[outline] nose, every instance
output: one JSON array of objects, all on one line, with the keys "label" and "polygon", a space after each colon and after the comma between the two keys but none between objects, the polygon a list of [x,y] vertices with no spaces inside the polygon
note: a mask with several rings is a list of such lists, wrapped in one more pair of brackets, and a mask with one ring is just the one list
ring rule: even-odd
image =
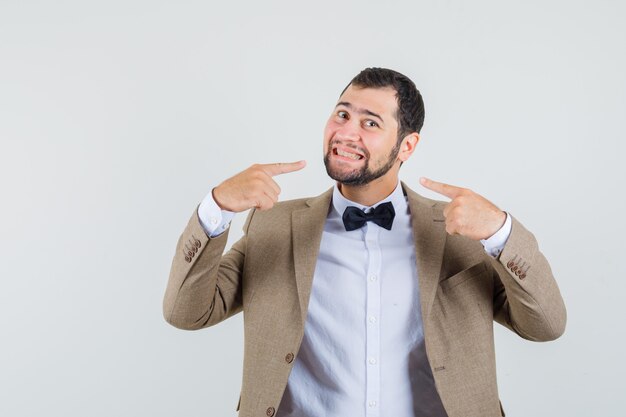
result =
[{"label": "nose", "polygon": [[349,122],[344,124],[336,131],[335,136],[336,139],[347,141],[356,141],[360,140],[359,127],[353,123]]}]

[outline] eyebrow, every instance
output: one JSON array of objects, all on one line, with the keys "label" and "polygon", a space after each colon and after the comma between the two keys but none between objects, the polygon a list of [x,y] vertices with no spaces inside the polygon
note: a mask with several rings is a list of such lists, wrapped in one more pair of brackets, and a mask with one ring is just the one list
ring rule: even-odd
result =
[{"label": "eyebrow", "polygon": [[349,109],[353,109],[358,113],[362,114],[366,114],[377,118],[384,124],[384,122],[383,118],[379,115],[367,109],[355,108],[353,107],[351,103],[347,102],[338,102],[335,108],[339,106],[344,106],[348,108]]}]

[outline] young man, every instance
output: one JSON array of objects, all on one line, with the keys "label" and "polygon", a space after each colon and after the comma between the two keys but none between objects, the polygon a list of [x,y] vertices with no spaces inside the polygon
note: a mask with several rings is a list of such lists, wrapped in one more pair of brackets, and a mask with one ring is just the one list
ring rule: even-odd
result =
[{"label": "young man", "polygon": [[[563,334],[566,318],[565,308],[556,283],[533,235],[511,216],[472,191],[422,178],[420,184],[451,199],[448,203],[423,198],[398,179],[399,166],[410,158],[417,144],[424,117],[423,99],[411,80],[395,71],[370,67],[357,75],[343,92],[325,127],[323,147],[326,170],[337,185],[318,197],[277,203],[280,189],[272,177],[304,168],[304,162],[255,165],[216,186],[194,212],[178,243],[164,300],[164,319],[180,329],[201,329],[244,311],[245,343],[244,370],[239,416],[382,416],[487,417],[504,415],[498,399],[493,334],[494,319],[528,340],[549,341]],[[222,257],[232,214],[251,208],[241,239]]]}]

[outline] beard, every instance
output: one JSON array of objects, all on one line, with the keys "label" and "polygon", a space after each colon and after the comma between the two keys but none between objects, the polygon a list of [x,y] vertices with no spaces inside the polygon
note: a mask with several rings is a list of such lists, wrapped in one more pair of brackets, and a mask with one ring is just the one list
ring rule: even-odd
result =
[{"label": "beard", "polygon": [[324,162],[327,173],[332,179],[344,185],[357,186],[363,186],[383,176],[395,165],[400,148],[400,142],[397,142],[392,149],[384,164],[374,171],[369,169],[370,156],[368,152],[363,152],[365,161],[361,167],[350,171],[342,171],[338,169],[333,169],[330,164],[331,155],[333,142],[331,142],[328,151],[324,157]]}]

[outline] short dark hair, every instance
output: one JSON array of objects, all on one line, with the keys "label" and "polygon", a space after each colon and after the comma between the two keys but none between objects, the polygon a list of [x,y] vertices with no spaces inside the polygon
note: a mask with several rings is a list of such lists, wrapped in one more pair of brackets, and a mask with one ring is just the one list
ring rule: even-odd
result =
[{"label": "short dark hair", "polygon": [[398,122],[398,143],[407,135],[414,132],[419,133],[423,125],[425,116],[424,103],[421,94],[412,81],[404,75],[394,70],[373,67],[365,69],[355,76],[344,89],[341,94],[342,95],[350,85],[360,88],[378,88],[391,87],[395,89],[398,108],[396,115],[396,119]]}]

